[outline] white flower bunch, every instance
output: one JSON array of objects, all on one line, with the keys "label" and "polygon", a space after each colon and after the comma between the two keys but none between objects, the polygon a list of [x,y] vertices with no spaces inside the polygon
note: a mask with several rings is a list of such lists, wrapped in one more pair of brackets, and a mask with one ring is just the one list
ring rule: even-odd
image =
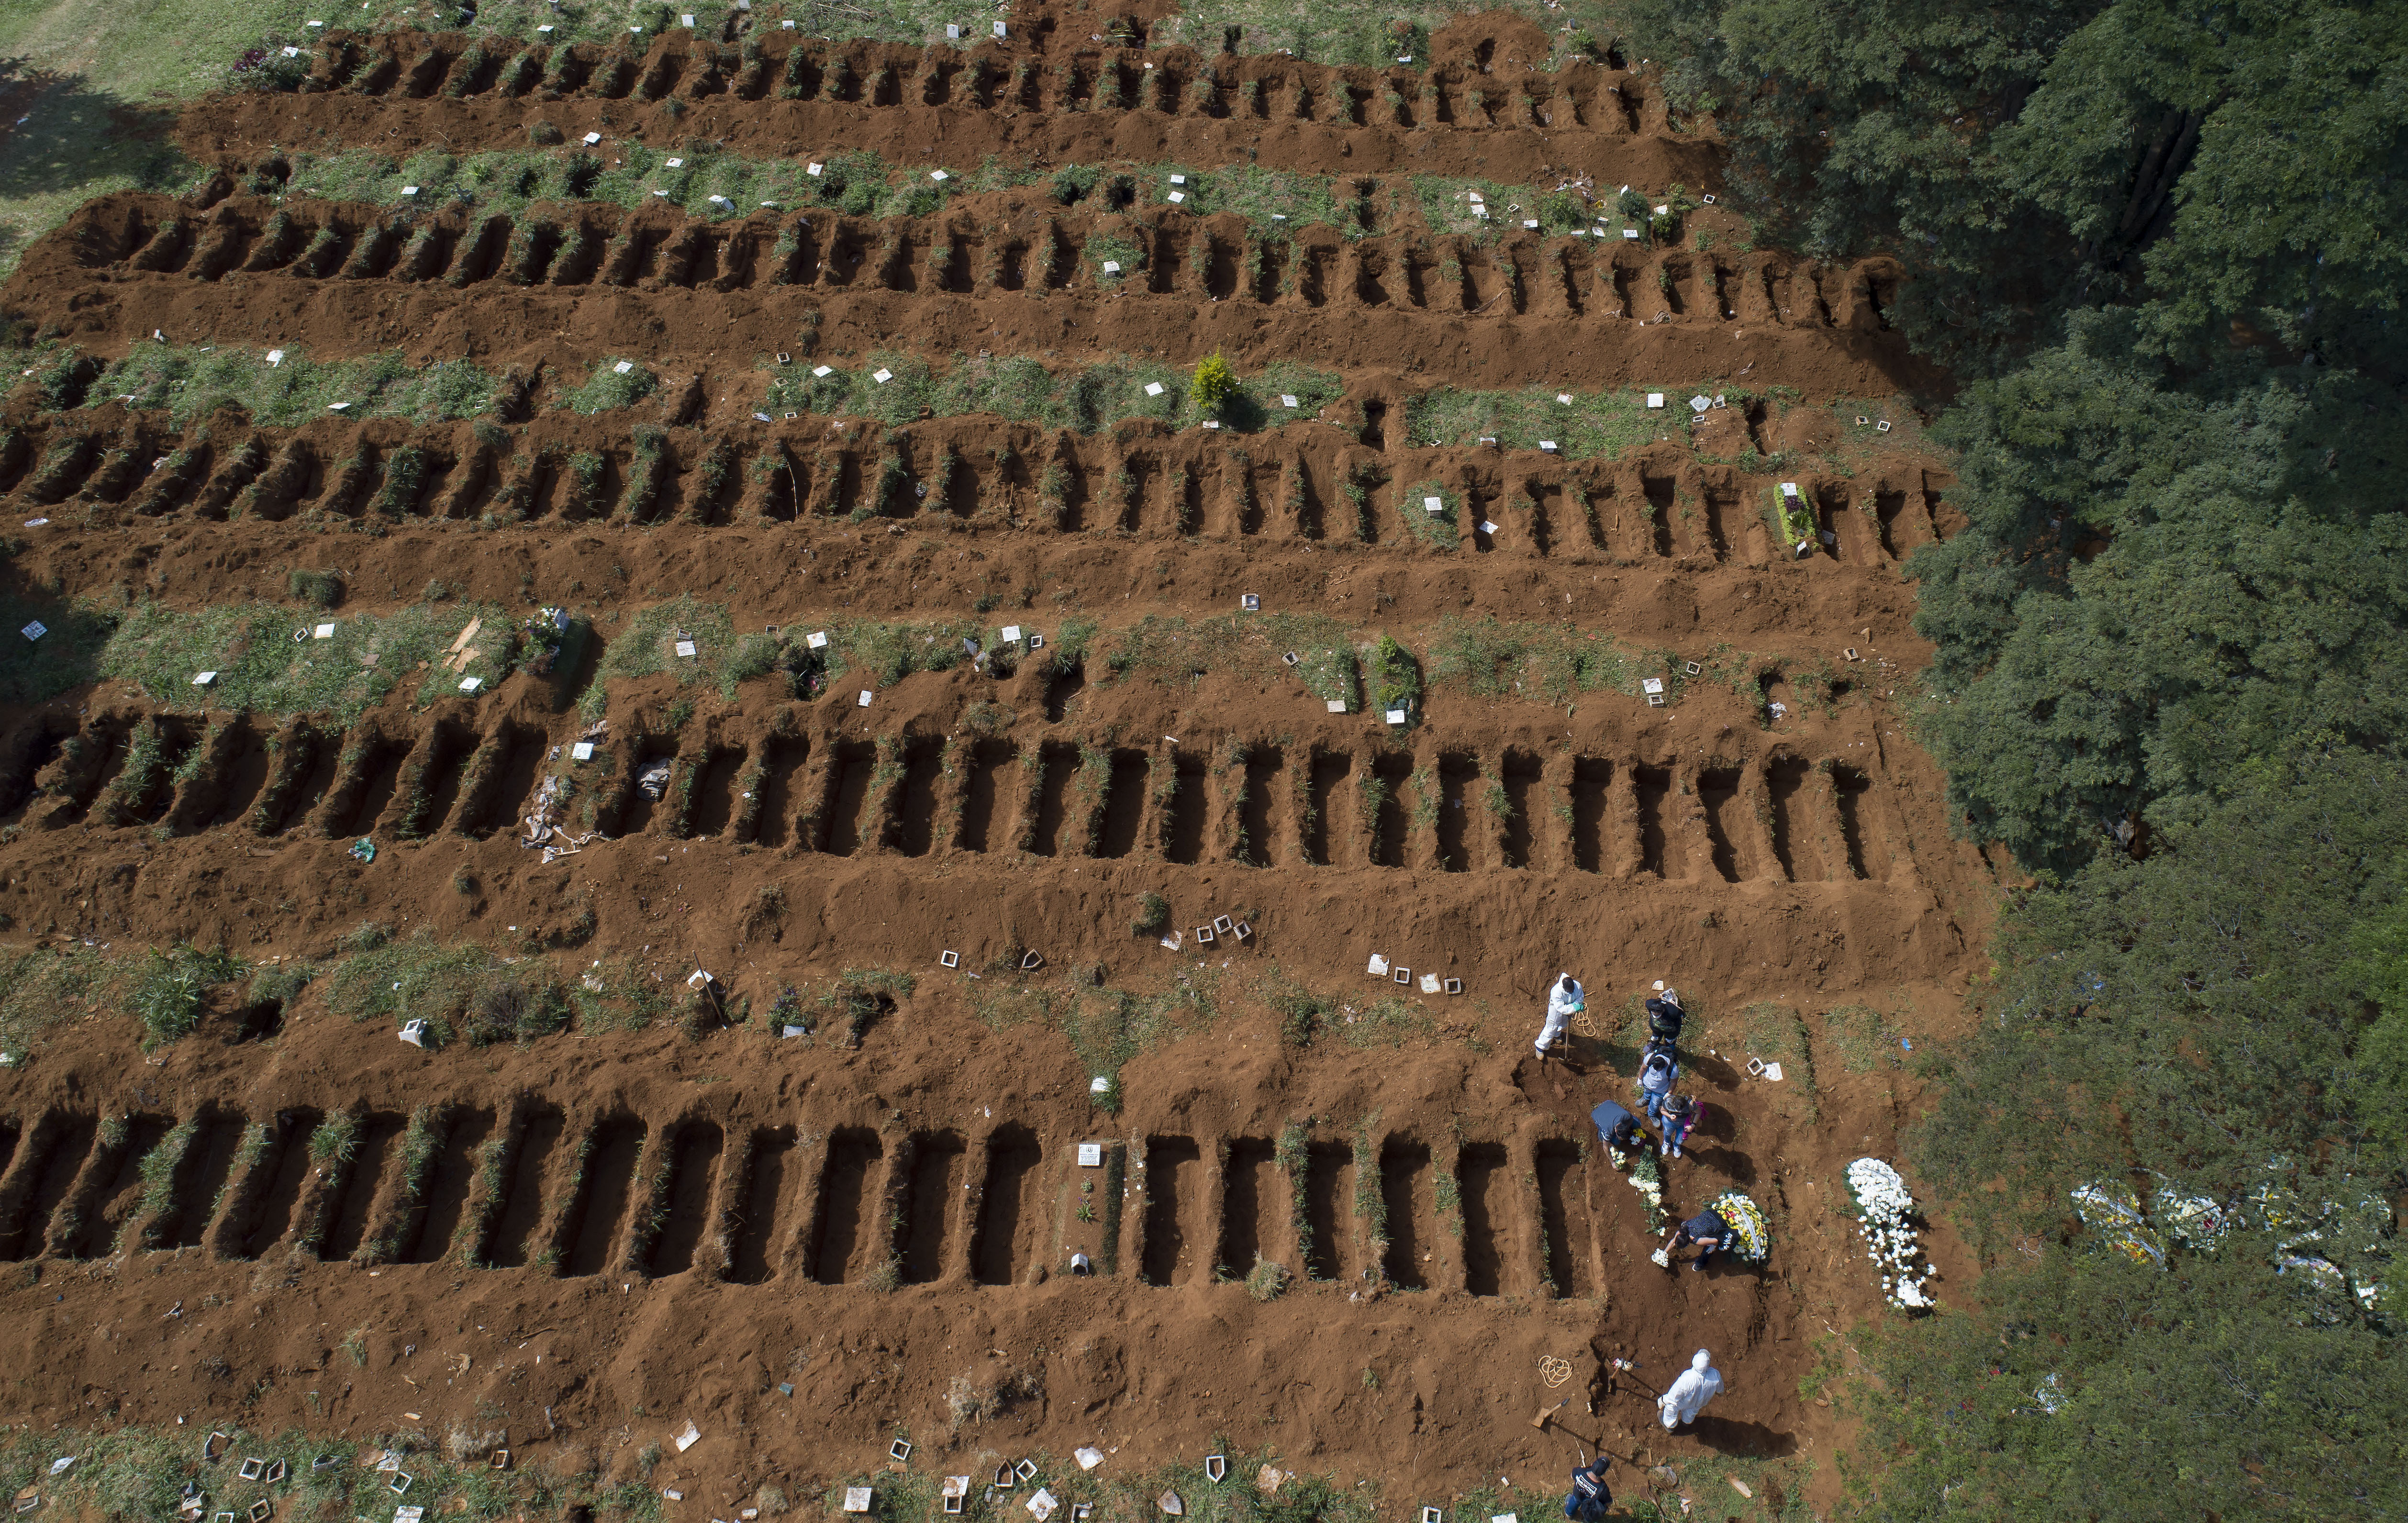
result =
[{"label": "white flower bunch", "polygon": [[1927,1264],[1918,1272],[1915,1262],[1920,1253],[1910,1219],[1914,1208],[1911,1194],[1899,1171],[1884,1161],[1868,1157],[1854,1161],[1846,1171],[1847,1181],[1860,1212],[1858,1229],[1868,1244],[1868,1259],[1876,1266],[1885,1298],[1893,1304],[1910,1310],[1928,1309],[1938,1303],[1925,1289],[1925,1281],[1937,1274]]},{"label": "white flower bunch", "polygon": [[1642,1147],[1637,1151],[1635,1162],[1629,1172],[1630,1183],[1646,1203],[1649,1231],[1661,1230],[1668,1218],[1663,1203],[1663,1189],[1661,1173],[1654,1151]]}]

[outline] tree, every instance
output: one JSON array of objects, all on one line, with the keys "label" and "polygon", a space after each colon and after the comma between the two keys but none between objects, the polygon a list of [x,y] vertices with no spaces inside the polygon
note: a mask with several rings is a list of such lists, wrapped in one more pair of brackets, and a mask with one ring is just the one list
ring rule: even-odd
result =
[{"label": "tree", "polygon": [[2138,317],[2119,312],[2077,320],[2071,339],[2006,379],[1975,384],[1934,433],[1957,452],[1968,529],[1909,562],[1920,587],[1916,627],[1937,645],[1923,737],[1949,771],[1952,801],[1975,837],[2004,841],[2028,868],[2069,871],[2108,840],[2134,845],[2141,826],[2177,825],[2235,791],[2291,775],[2302,760],[2341,745],[2396,754],[2408,729],[2408,693],[2390,675],[2408,668],[2408,519],[2390,507],[2396,466],[2408,463],[2408,418],[2388,388],[2325,366],[2271,366],[2243,355],[2183,385],[2131,352]]},{"label": "tree", "polygon": [[2372,0],[2222,0],[2200,7],[2158,0],[2033,0],[1975,7],[1954,0],[1882,0],[1842,7],[1828,0],[1633,0],[1628,11],[1639,52],[1662,60],[1669,98],[1714,119],[1733,152],[1732,178],[1767,237],[1825,255],[1886,249],[1909,266],[1894,318],[1923,352],[1961,366],[1998,368],[2033,342],[2049,343],[2068,313],[2110,305],[2146,305],[2148,342],[2198,362],[2224,344],[2233,320],[2340,363],[2395,366],[2408,356],[2408,332],[2398,320],[2408,258],[2396,231],[2408,217],[2408,11]]},{"label": "tree", "polygon": [[[2408,1507],[2408,1483],[2395,1459],[2398,1415],[2408,1410],[2408,1366],[2393,1335],[2408,1313],[2408,1259],[2392,1237],[2390,1200],[2408,1153],[2394,1128],[2402,1097],[2369,1086],[2370,994],[2399,989],[2408,874],[2408,767],[2345,752],[2303,770],[2289,786],[2234,797],[2140,861],[2114,855],[2029,894],[2005,916],[1977,1031],[1945,1058],[1937,1102],[1910,1143],[1919,1173],[1949,1201],[1986,1260],[1976,1301],[1921,1323],[1891,1326],[1869,1349],[1883,1389],[1864,1404],[1876,1451],[1893,1458],[1861,1482],[1861,1512],[1870,1518],[2396,1516]],[[2206,1200],[2228,1214],[2222,1235],[2168,1233],[2164,1267],[2109,1252],[2071,1208],[2070,1190],[2097,1182],[2126,1190],[2165,1228],[2182,1200]],[[2379,1212],[2369,1240],[2337,1216],[2301,1227],[2326,1201]],[[2339,1264],[2347,1284],[2329,1294],[2309,1259]]]}]

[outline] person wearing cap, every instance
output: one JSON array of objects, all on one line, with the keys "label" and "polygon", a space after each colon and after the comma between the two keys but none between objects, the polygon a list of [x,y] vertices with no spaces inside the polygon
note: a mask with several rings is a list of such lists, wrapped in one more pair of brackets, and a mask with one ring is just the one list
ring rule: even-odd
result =
[{"label": "person wearing cap", "polygon": [[1547,1059],[1553,1047],[1562,1037],[1572,1016],[1584,1009],[1584,992],[1581,984],[1567,971],[1562,973],[1550,989],[1541,1030],[1535,1043],[1537,1054],[1542,1063]]}]

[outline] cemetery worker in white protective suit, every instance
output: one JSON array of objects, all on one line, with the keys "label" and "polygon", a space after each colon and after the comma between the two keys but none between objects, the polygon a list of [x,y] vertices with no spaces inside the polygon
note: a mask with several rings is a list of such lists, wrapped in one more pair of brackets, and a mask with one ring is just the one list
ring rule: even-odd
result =
[{"label": "cemetery worker in white protective suit", "polygon": [[1563,972],[1551,987],[1541,1030],[1534,1043],[1539,1058],[1542,1064],[1549,1056],[1551,1048],[1561,1039],[1572,1016],[1584,1009],[1584,992],[1582,984],[1568,972]]},{"label": "cemetery worker in white protective suit", "polygon": [[1669,1431],[1693,1422],[1711,1400],[1723,1389],[1723,1378],[1718,1370],[1710,1367],[1708,1350],[1700,1349],[1694,1356],[1690,1368],[1678,1376],[1659,1399],[1659,1412],[1664,1428]]}]

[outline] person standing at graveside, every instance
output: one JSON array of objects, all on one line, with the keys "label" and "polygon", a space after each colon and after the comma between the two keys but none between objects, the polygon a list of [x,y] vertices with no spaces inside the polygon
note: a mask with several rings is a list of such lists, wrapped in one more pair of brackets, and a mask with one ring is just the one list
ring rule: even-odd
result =
[{"label": "person standing at graveside", "polygon": [[1675,989],[1659,986],[1659,992],[1645,1000],[1644,1007],[1649,1022],[1651,1038],[1662,1040],[1668,1043],[1677,1043],[1685,1017]]},{"label": "person standing at graveside", "polygon": [[1704,1114],[1705,1107],[1691,1096],[1676,1094],[1665,1101],[1657,1116],[1661,1131],[1661,1150],[1664,1157],[1682,1157],[1684,1146]]},{"label": "person standing at graveside", "polygon": [[1550,989],[1541,1030],[1534,1045],[1541,1062],[1544,1063],[1558,1042],[1562,1040],[1572,1016],[1584,1010],[1584,992],[1581,984],[1568,972],[1563,972]]},{"label": "person standing at graveside", "polygon": [[1690,1367],[1676,1379],[1658,1400],[1659,1415],[1664,1428],[1670,1431],[1694,1422],[1707,1403],[1723,1389],[1723,1378],[1718,1370],[1710,1367],[1710,1352],[1700,1348],[1695,1354]]},{"label": "person standing at graveside", "polygon": [[1650,1040],[1642,1056],[1637,1083],[1643,1114],[1661,1128],[1663,1105],[1670,1099],[1680,1071],[1670,1042],[1658,1038]]},{"label": "person standing at graveside", "polygon": [[1601,1453],[1596,1460],[1575,1469],[1570,1475],[1571,1487],[1563,1501],[1563,1516],[1573,1523],[1600,1523],[1607,1517],[1612,1500],[1605,1480],[1608,1458]]}]

